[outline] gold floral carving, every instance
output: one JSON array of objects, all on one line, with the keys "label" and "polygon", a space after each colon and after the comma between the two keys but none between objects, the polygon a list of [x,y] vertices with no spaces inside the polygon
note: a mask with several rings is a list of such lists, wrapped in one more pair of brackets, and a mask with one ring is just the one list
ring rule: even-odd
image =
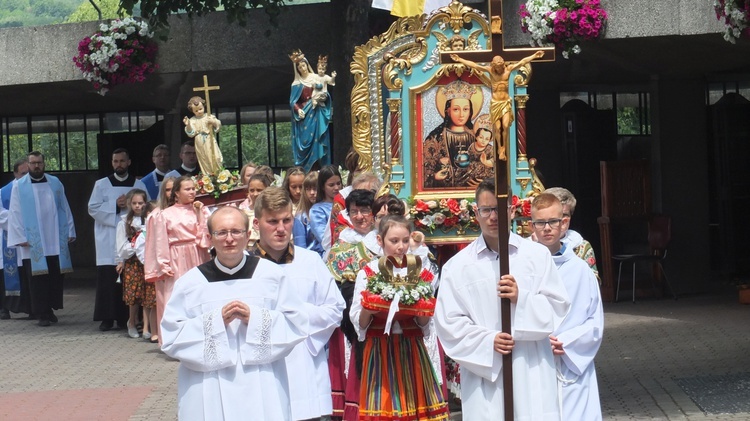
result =
[{"label": "gold floral carving", "polygon": [[459,33],[465,24],[471,22],[471,17],[472,9],[456,0],[453,0],[446,8],[440,9],[447,11],[446,16],[441,16],[443,21],[451,26],[454,33]]}]

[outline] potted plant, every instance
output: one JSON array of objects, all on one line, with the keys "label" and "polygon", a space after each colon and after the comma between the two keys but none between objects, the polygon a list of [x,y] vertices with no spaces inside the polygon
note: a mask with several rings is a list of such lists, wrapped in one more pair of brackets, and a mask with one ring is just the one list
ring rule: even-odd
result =
[{"label": "potted plant", "polygon": [[561,49],[563,57],[567,59],[571,53],[578,54],[582,51],[578,43],[582,41],[594,40],[600,38],[604,32],[608,15],[602,7],[600,0],[529,0],[520,6],[521,27],[523,31],[532,35],[532,45],[542,46],[552,44]]},{"label": "potted plant", "polygon": [[750,1],[744,0],[714,0],[714,9],[718,20],[724,24],[725,28],[724,39],[729,42],[734,43],[743,35],[746,37],[750,36],[750,28],[748,23],[750,20]]},{"label": "potted plant", "polygon": [[104,95],[112,88],[120,84],[142,82],[148,74],[152,73],[159,67],[154,63],[158,45],[152,40],[153,36],[147,23],[130,18],[113,20],[110,24],[104,23],[100,24],[98,31],[92,35],[81,40],[78,46],[78,54],[72,59],[83,74],[84,79],[92,83],[94,87],[100,95]]}]

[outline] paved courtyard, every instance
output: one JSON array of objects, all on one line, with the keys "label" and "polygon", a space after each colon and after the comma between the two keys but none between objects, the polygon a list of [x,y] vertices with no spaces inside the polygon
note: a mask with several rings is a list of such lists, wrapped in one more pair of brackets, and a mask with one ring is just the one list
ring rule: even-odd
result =
[{"label": "paved courtyard", "polygon": [[[738,305],[736,292],[728,291],[722,294],[683,296],[678,300],[640,300],[635,305],[628,301],[606,305],[605,339],[597,359],[597,365],[604,417],[608,420],[750,420],[750,306]],[[38,327],[33,321],[16,319],[0,321],[0,420],[176,420],[176,371],[178,364],[161,353],[156,346],[139,339],[129,339],[125,331],[100,332],[92,320],[94,296],[93,281],[77,279],[69,281],[65,293],[65,308],[57,313],[60,322],[50,327]],[[453,420],[461,420],[460,414],[454,414]]]}]

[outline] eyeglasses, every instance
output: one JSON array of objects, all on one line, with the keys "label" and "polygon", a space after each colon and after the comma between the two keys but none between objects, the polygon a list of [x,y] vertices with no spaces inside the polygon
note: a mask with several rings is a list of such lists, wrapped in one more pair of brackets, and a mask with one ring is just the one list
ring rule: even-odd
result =
[{"label": "eyeglasses", "polygon": [[497,208],[495,207],[477,207],[477,212],[481,217],[486,218],[490,217],[493,212],[497,215]]},{"label": "eyeglasses", "polygon": [[354,216],[359,215],[364,216],[368,216],[372,214],[372,210],[370,209],[364,208],[366,209],[353,209],[348,212],[350,216]]},{"label": "eyeglasses", "polygon": [[246,235],[246,231],[235,229],[231,229],[233,230],[227,230],[215,231],[212,233],[214,237],[220,240],[226,239],[228,235],[230,235],[231,233],[232,238],[236,239],[242,237],[245,233]]},{"label": "eyeglasses", "polygon": [[548,225],[553,229],[559,228],[560,225],[562,221],[562,219],[557,218],[555,219],[543,220],[539,220],[531,221],[531,223],[534,227],[536,229],[540,229],[538,230],[544,229],[546,225]]}]

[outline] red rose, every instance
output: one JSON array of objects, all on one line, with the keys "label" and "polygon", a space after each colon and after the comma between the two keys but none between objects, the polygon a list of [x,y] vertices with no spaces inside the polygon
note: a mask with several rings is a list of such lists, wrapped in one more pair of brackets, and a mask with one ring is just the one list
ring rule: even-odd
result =
[{"label": "red rose", "polygon": [[415,209],[420,212],[429,212],[430,210],[429,206],[423,201],[421,200],[417,200],[415,204]]},{"label": "red rose", "polygon": [[443,224],[443,226],[447,227],[449,228],[454,226],[458,223],[459,219],[457,216],[453,216],[446,218]]},{"label": "red rose", "polygon": [[518,206],[520,199],[515,195],[512,196],[512,201],[511,205],[514,206]]},{"label": "red rose", "polygon": [[454,199],[448,199],[446,203],[446,206],[452,214],[456,215],[460,213],[460,206],[458,202]]},{"label": "red rose", "polygon": [[522,204],[522,216],[529,217],[531,216],[531,200],[524,200]]}]

